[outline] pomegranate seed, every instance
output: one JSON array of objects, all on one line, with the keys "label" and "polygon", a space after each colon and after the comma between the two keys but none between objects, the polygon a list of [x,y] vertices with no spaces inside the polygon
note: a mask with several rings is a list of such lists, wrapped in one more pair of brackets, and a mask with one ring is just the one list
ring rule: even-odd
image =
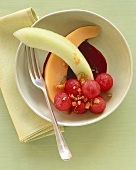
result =
[{"label": "pomegranate seed", "polygon": [[54,104],[57,109],[61,111],[65,111],[71,108],[71,106],[72,102],[70,98],[66,93],[62,92],[61,92],[57,94],[54,99]]},{"label": "pomegranate seed", "polygon": [[81,91],[81,85],[79,81],[76,79],[72,78],[68,80],[65,85],[65,89],[64,89],[67,94],[73,94],[74,96],[78,95]]},{"label": "pomegranate seed", "polygon": [[90,107],[90,111],[93,113],[98,114],[103,112],[106,107],[106,102],[104,98],[100,96],[99,96],[95,98],[94,98],[92,102],[92,105]]},{"label": "pomegranate seed", "polygon": [[83,95],[89,99],[94,98],[100,94],[100,86],[97,81],[93,80],[87,80],[82,86],[82,91]]},{"label": "pomegranate seed", "polygon": [[113,85],[113,78],[111,77],[112,76],[106,73],[102,73],[98,75],[95,80],[98,82],[101,88],[101,91],[106,92],[111,89],[111,88]]},{"label": "pomegranate seed", "polygon": [[72,107],[71,108],[74,113],[79,114],[84,114],[87,110],[85,107],[86,105],[83,101],[79,100],[80,101],[73,102]]}]

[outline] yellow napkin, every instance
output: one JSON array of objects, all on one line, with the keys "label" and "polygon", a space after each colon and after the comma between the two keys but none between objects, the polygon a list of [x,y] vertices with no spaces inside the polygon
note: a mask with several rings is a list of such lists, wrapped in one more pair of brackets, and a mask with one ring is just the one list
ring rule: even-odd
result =
[{"label": "yellow napkin", "polygon": [[[29,141],[36,140],[36,139],[50,135],[54,133],[52,123],[49,122],[41,118],[34,113],[25,103],[20,95],[16,85],[14,72],[15,70],[15,58],[17,47],[18,49],[19,41],[13,36],[13,32],[24,27],[27,27],[32,25],[37,19],[36,15],[32,8],[28,8],[0,18],[0,85],[3,96],[8,109],[10,115],[15,127],[19,137],[20,141],[26,142]],[[64,130],[63,127],[60,127],[62,132]]]}]

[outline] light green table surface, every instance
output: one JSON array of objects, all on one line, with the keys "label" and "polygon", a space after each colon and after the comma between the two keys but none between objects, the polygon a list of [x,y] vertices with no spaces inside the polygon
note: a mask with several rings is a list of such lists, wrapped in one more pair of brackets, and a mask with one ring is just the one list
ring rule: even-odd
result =
[{"label": "light green table surface", "polygon": [[33,7],[39,17],[55,11],[66,9],[86,9],[97,13],[105,17],[118,27],[125,37],[129,45],[132,52],[134,63],[134,73],[132,85],[127,96],[118,109],[105,119],[95,124],[79,127],[69,127],[65,128],[64,136],[73,154],[73,158],[68,162],[64,162],[59,158],[54,136],[52,136],[28,143],[23,143],[19,142],[18,137],[15,130],[6,107],[4,100],[0,91],[0,170],[72,170],[136,170],[136,74],[135,76],[136,71],[135,67],[136,63],[136,0],[94,0],[47,0],[30,0],[26,1],[22,0],[0,0],[0,17],[22,9],[30,7]]}]

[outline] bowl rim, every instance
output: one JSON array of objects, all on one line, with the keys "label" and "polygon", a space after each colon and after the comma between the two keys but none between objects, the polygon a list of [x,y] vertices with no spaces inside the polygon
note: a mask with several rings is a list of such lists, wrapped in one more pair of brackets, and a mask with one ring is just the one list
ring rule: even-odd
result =
[{"label": "bowl rim", "polygon": [[[124,36],[118,28],[110,21],[104,17],[94,12],[86,10],[80,9],[69,9],[65,10],[62,10],[53,12],[45,15],[36,21],[31,27],[35,27],[39,22],[49,16],[54,15],[59,13],[72,12],[82,12],[97,16],[98,17],[101,19],[102,19],[112,26],[120,35],[124,41],[128,50],[129,54],[131,67],[130,72],[129,85],[128,83],[127,88],[124,94],[121,99],[115,107],[106,114],[102,114],[101,116],[97,117],[96,118],[92,120],[88,120],[84,122],[73,124],[69,123],[65,123],[61,122],[58,121],[58,124],[62,126],[82,126],[92,124],[97,122],[105,118],[115,111],[122,102],[126,96],[130,88],[132,82],[133,76],[133,60],[131,51],[127,41],[126,40]],[[19,85],[17,74],[17,63],[19,51],[22,46],[22,42],[20,42],[20,43],[17,50],[16,54],[15,67],[15,77],[17,86],[20,93],[25,102],[31,109],[33,111],[39,116],[48,121],[51,122],[51,120],[43,115],[38,113],[29,103],[26,99]]]}]

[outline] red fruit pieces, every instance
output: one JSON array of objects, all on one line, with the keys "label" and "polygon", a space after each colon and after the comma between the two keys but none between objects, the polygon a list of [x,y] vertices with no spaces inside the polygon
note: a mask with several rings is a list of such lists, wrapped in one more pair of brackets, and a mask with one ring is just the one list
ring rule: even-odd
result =
[{"label": "red fruit pieces", "polygon": [[76,79],[72,78],[70,79],[66,82],[65,87],[64,89],[67,94],[73,94],[75,96],[79,94],[79,91],[81,91],[81,83]]},{"label": "red fruit pieces", "polygon": [[54,104],[57,109],[61,111],[65,111],[71,108],[72,103],[71,99],[66,93],[62,92],[61,92],[57,94],[54,99]]},{"label": "red fruit pieces", "polygon": [[112,76],[106,73],[102,73],[98,75],[95,80],[98,82],[101,88],[101,91],[106,92],[111,89],[111,88],[113,85],[113,78],[111,77]]},{"label": "red fruit pieces", "polygon": [[91,99],[96,97],[100,94],[101,90],[100,92],[100,86],[97,81],[93,80],[87,80],[82,86],[82,94],[89,99]]},{"label": "red fruit pieces", "polygon": [[94,98],[92,102],[92,105],[90,107],[90,111],[93,113],[97,114],[101,113],[105,110],[106,106],[106,102],[104,98],[100,96],[99,96],[95,98]]},{"label": "red fruit pieces", "polygon": [[86,104],[84,102],[79,100],[79,101],[72,102],[72,108],[71,108],[74,113],[78,114],[82,114],[86,112],[88,110],[85,108]]},{"label": "red fruit pieces", "polygon": [[61,92],[56,95],[54,99],[54,104],[57,109],[61,111],[65,111],[69,110],[72,111],[77,114],[83,114],[87,112],[87,110],[89,110],[93,113],[95,114],[99,114],[101,113],[105,110],[106,106],[106,102],[104,98],[100,96],[101,91],[106,92],[111,88],[113,84],[113,80],[111,76],[109,74],[105,73],[100,73],[96,78],[96,80],[86,80],[82,85],[81,81],[74,78],[72,78],[66,81],[65,86],[64,88],[65,92]]}]

